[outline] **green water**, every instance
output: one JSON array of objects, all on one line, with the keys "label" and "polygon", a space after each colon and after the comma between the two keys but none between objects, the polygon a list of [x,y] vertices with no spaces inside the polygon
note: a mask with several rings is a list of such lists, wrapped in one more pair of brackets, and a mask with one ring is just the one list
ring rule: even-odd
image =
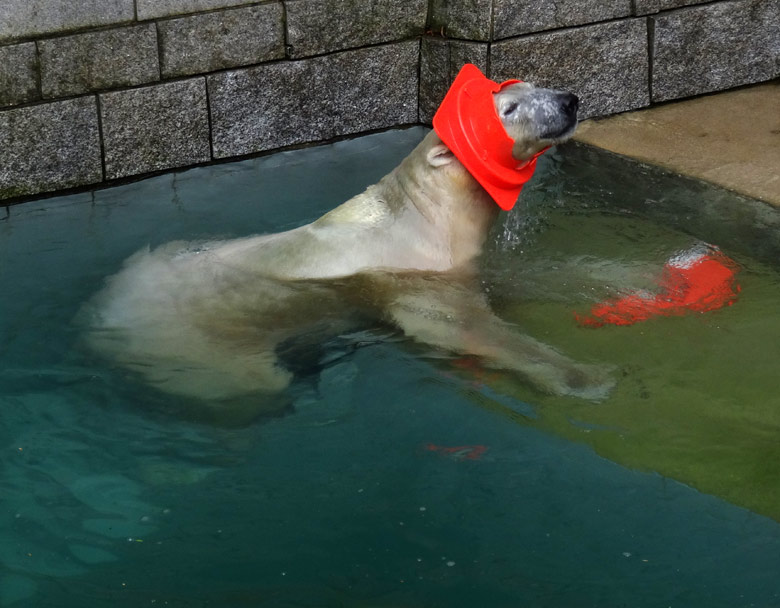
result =
[{"label": "green water", "polygon": [[[501,262],[489,261],[497,303],[505,316],[577,358],[606,362],[617,367],[618,386],[611,398],[595,407],[564,399],[537,398],[539,418],[533,425],[593,446],[599,454],[628,466],[660,473],[759,512],[780,521],[780,388],[776,372],[780,354],[780,319],[776,307],[780,299],[780,212],[703,183],[651,169],[584,146],[572,146],[529,192],[523,212],[508,219],[493,248]],[[592,305],[630,289],[653,288],[665,260],[704,242],[715,244],[738,263],[739,300],[733,305],[713,312],[656,318],[628,327],[582,328],[574,320],[573,311],[586,315]],[[530,399],[522,387],[511,388],[503,377],[504,391]]]},{"label": "green water", "polygon": [[[425,360],[395,337],[341,355],[293,384],[293,410],[240,428],[215,428],[174,417],[168,399],[82,350],[73,316],[133,251],[177,239],[227,238],[289,228],[312,220],[389,171],[425,133],[417,129],[375,135],[329,146],[170,175],[116,188],[9,208],[0,230],[0,606],[438,607],[780,606],[780,509],[778,505],[778,401],[772,366],[778,356],[779,213],[751,201],[579,146],[548,152],[521,205],[497,227],[485,260],[485,285],[501,314],[574,358],[614,365],[619,382],[611,398],[599,404],[540,395],[506,375]],[[572,316],[620,288],[651,285],[666,258],[701,241],[715,244],[740,264],[741,298],[729,308],[702,315],[657,319],[630,327],[585,329]]]}]

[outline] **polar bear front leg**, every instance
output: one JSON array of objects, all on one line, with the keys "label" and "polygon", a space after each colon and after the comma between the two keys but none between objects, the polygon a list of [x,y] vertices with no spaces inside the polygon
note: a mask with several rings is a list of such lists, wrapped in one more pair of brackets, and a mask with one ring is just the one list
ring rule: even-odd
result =
[{"label": "polar bear front leg", "polygon": [[413,289],[408,290],[393,300],[388,309],[389,318],[402,329],[406,335],[414,339],[455,353],[480,357],[487,366],[517,372],[538,389],[547,393],[576,396],[587,399],[598,400],[605,398],[615,383],[606,369],[600,366],[577,363],[547,345],[519,332],[516,327],[498,318],[490,309],[483,295],[458,285],[448,285],[441,282],[423,281]]}]

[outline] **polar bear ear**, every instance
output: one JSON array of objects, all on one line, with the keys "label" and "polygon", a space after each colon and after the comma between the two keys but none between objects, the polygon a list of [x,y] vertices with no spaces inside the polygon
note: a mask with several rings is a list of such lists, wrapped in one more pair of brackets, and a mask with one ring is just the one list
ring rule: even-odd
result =
[{"label": "polar bear ear", "polygon": [[454,160],[454,156],[447,146],[443,144],[436,144],[427,153],[426,159],[429,164],[434,167],[439,167],[450,163]]}]

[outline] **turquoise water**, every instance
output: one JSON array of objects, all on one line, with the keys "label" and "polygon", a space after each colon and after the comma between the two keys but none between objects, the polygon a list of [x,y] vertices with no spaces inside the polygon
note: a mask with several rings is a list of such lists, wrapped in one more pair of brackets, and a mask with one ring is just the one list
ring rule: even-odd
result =
[{"label": "turquoise water", "polygon": [[[601,405],[539,395],[509,378],[424,359],[395,336],[346,351],[294,383],[292,410],[239,428],[217,428],[174,416],[169,400],[83,350],[73,316],[133,251],[177,239],[209,239],[283,230],[308,222],[381,177],[422,138],[424,131],[414,129],[155,178],[127,186],[11,207],[0,221],[0,606],[537,607],[780,606],[780,526],[775,516],[778,476],[747,478],[745,470],[772,469],[777,446],[774,379],[776,321],[756,322],[777,301],[778,213],[734,195],[575,145],[547,154],[521,206],[496,229],[485,265],[485,281],[498,311],[577,358],[617,365],[624,371],[614,395]],[[718,245],[743,266],[739,304],[703,317],[648,322],[642,328],[584,330],[571,316],[626,283],[648,279],[646,270],[701,240]],[[701,346],[748,349],[753,346],[746,388],[712,380],[735,363]],[[740,474],[754,490],[755,505],[728,494]],[[695,411],[696,420],[674,418],[676,411]],[[643,269],[637,276],[619,271],[626,265]],[[724,418],[723,411],[739,411],[738,422]]]}]

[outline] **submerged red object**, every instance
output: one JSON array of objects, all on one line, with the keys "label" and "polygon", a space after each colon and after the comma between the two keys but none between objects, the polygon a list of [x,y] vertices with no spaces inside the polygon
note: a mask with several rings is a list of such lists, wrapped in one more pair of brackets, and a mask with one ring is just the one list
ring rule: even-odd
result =
[{"label": "submerged red object", "polygon": [[588,316],[575,315],[581,325],[589,327],[600,327],[604,325],[629,325],[660,315],[680,315],[690,312],[708,312],[732,304],[737,298],[740,288],[736,281],[738,267],[736,263],[716,249],[709,249],[705,252],[687,252],[671,259],[664,267],[658,293],[645,291],[629,294],[619,299],[605,302],[595,305]]},{"label": "submerged red object", "polygon": [[509,80],[500,84],[488,79],[474,64],[465,64],[458,74],[433,118],[433,127],[436,133],[458,159],[503,210],[510,210],[516,202],[524,184],[530,180],[535,170],[537,157],[545,151],[543,150],[527,161],[519,161],[511,154],[514,142],[507,133],[494,106],[493,94],[521,80]]},{"label": "submerged red object", "polygon": [[423,447],[428,451],[433,451],[452,458],[456,460],[478,460],[489,449],[484,445],[471,445],[455,446],[451,447],[432,444],[427,444]]}]

